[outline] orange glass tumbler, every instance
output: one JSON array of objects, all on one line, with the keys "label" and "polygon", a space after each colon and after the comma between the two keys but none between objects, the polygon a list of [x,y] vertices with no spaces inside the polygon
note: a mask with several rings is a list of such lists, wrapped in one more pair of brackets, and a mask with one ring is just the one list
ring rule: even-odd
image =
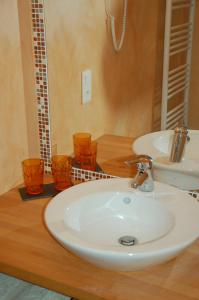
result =
[{"label": "orange glass tumbler", "polygon": [[61,191],[71,186],[72,186],[71,177],[71,159],[69,156],[65,155],[55,155],[53,156],[52,157],[52,174],[54,179],[55,187],[56,190]]},{"label": "orange glass tumbler", "polygon": [[22,162],[23,171],[24,181],[25,186],[27,194],[34,195],[40,194],[44,191],[43,187],[44,167],[44,160],[37,158],[33,158],[31,159],[27,159]]},{"label": "orange glass tumbler", "polygon": [[80,162],[80,155],[83,150],[83,152],[85,151],[89,149],[90,149],[91,143],[91,135],[90,133],[82,132],[78,132],[80,133],[75,133],[73,136],[74,153],[75,155],[75,162],[79,164]]},{"label": "orange glass tumbler", "polygon": [[97,142],[93,141],[92,140],[90,147],[86,149],[82,149],[80,153],[80,168],[87,170],[95,171],[96,170],[96,166],[97,148]]}]

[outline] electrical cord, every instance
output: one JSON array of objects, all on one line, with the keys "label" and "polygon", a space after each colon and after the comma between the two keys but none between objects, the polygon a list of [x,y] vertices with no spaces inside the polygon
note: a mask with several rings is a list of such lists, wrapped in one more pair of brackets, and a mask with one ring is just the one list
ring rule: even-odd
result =
[{"label": "electrical cord", "polygon": [[122,29],[121,35],[119,41],[118,41],[116,37],[115,26],[115,18],[110,12],[110,0],[108,0],[108,6],[107,4],[107,0],[105,0],[105,5],[107,16],[110,18],[111,26],[112,39],[114,48],[115,51],[118,52],[121,50],[124,40],[126,30],[127,16],[128,0],[122,0],[124,1],[123,10]]}]

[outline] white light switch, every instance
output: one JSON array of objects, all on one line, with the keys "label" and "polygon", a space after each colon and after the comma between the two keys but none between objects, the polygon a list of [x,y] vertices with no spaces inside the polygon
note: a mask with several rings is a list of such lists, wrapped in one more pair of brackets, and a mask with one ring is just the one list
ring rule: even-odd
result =
[{"label": "white light switch", "polygon": [[82,104],[85,104],[91,101],[92,91],[92,75],[91,70],[86,70],[82,72]]}]

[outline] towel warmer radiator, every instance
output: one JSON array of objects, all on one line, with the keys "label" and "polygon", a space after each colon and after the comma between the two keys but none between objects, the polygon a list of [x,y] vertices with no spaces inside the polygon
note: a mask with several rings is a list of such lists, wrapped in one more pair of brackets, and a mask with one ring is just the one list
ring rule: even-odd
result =
[{"label": "towel warmer radiator", "polygon": [[[169,129],[173,129],[179,122],[184,123],[187,127],[188,119],[188,108],[189,96],[191,63],[193,31],[194,27],[194,22],[195,0],[166,0],[165,34],[164,47],[163,75],[162,96],[161,119],[161,130]],[[179,22],[175,22],[177,18],[179,18]],[[175,65],[175,61],[179,63]]]}]

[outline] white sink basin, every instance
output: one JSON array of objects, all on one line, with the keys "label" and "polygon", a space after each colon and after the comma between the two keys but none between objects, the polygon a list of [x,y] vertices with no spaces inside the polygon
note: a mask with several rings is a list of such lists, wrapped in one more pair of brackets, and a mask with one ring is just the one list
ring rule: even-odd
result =
[{"label": "white sink basin", "polygon": [[[106,179],[89,182],[77,185],[62,192],[52,199],[45,211],[45,221],[49,230],[56,239],[65,247],[80,257],[99,267],[113,270],[124,271],[130,271],[140,269],[164,262],[174,257],[197,239],[199,235],[199,203],[193,198],[186,193],[167,185],[161,183],[155,182],[155,191],[146,193],[130,188],[131,179]],[[124,245],[121,244],[121,237],[123,242]]]},{"label": "white sink basin", "polygon": [[152,157],[154,161],[153,164],[153,171],[154,179],[161,182],[167,183],[185,190],[192,190],[199,189],[199,130],[189,130],[190,141],[185,146],[185,150],[183,158],[181,162],[177,163],[173,163],[169,162],[169,158],[171,150],[173,131],[171,130],[166,130],[152,133],[145,135],[139,138],[134,142],[132,147],[134,152],[137,154],[146,154]]}]

